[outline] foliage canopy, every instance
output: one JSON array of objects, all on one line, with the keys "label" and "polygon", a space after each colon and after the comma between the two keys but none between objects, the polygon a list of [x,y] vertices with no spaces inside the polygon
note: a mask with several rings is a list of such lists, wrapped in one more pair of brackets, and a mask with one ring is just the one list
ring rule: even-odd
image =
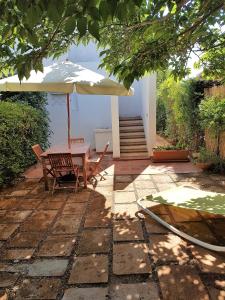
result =
[{"label": "foliage canopy", "polygon": [[[170,68],[175,75],[182,77],[188,73],[187,62],[192,52],[199,53],[212,53],[212,49],[219,53],[225,44],[225,35],[222,29],[225,24],[224,0],[80,0],[76,1],[70,0],[34,0],[30,1],[22,0],[0,0],[1,23],[0,28],[0,55],[1,74],[6,75],[10,72],[18,72],[19,77],[28,76],[31,69],[42,70],[42,61],[44,57],[57,57],[64,53],[72,43],[85,42],[92,38],[104,49],[101,53],[102,57],[102,66],[112,73],[128,87],[134,80],[139,78],[147,72]],[[224,70],[218,74],[224,77]]]}]

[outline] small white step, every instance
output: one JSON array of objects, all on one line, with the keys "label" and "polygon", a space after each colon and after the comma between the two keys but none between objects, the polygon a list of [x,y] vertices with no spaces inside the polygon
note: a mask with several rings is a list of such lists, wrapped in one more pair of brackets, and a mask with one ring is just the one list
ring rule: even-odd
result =
[{"label": "small white step", "polygon": [[120,128],[120,132],[126,132],[124,133],[129,132],[144,132],[144,127],[142,126],[125,126]]}]

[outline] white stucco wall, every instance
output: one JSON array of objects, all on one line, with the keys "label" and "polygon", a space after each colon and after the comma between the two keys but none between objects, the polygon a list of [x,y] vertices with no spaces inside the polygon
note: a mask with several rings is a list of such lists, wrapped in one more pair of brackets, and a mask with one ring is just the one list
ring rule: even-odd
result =
[{"label": "white stucco wall", "polygon": [[[71,136],[84,137],[86,141],[90,142],[92,147],[95,148],[94,135],[94,130],[97,128],[112,128],[111,115],[111,101],[110,96],[99,96],[87,95],[71,94]],[[50,123],[52,134],[50,140],[51,144],[59,144],[67,141],[67,122],[66,99],[66,95],[60,95],[48,94],[48,109],[51,123]],[[87,46],[72,46],[68,53],[59,58],[59,61],[63,61],[68,58],[70,61],[74,62],[101,74],[106,75],[105,71],[101,69],[98,69],[99,61],[98,53],[94,43],[91,43]],[[131,97],[119,97],[119,114],[122,116],[134,116],[141,115],[141,88],[140,83],[135,82],[133,86],[135,90],[135,95]],[[44,61],[45,66],[49,65],[54,62],[50,59]]]},{"label": "white stucco wall", "polygon": [[119,97],[119,112],[120,116],[124,117],[135,116],[141,116],[142,112],[141,97],[141,86],[140,82],[135,81],[132,86],[134,89],[134,96],[128,97]]},{"label": "white stucco wall", "polygon": [[150,75],[145,77],[140,81],[141,89],[141,113],[143,121],[144,127],[147,146],[149,155],[152,155],[152,148],[153,148],[155,144],[156,132],[156,73]]}]

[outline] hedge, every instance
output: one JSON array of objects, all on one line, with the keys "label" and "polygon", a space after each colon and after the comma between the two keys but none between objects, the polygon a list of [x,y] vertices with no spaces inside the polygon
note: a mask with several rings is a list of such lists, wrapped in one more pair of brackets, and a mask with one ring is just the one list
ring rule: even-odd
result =
[{"label": "hedge", "polygon": [[27,104],[19,103],[15,103],[4,101],[0,101],[0,186],[7,184],[13,180],[29,166],[35,162],[35,158],[30,147],[38,142],[44,149],[47,146],[49,133],[48,126],[48,119],[46,113],[39,109],[34,108]]}]

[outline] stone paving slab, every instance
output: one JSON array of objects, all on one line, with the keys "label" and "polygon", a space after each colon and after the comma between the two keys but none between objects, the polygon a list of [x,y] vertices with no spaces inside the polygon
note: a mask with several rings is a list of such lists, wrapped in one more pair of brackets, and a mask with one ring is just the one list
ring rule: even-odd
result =
[{"label": "stone paving slab", "polygon": [[121,192],[115,191],[114,196],[114,200],[116,204],[133,203],[136,201],[136,197],[134,192]]},{"label": "stone paving slab", "polygon": [[155,185],[153,181],[149,179],[150,180],[139,180],[134,182],[134,186],[135,184],[136,189],[155,189]]},{"label": "stone paving slab", "polygon": [[87,209],[87,213],[91,213],[95,211],[104,211],[106,212],[110,210],[111,212],[112,202],[113,202],[111,196],[110,198],[106,198],[102,196],[95,196],[95,197],[90,199],[89,204]]},{"label": "stone paving slab", "polygon": [[64,203],[60,201],[45,201],[43,202],[38,206],[38,210],[56,210],[60,209],[63,205]]},{"label": "stone paving slab", "polygon": [[32,263],[30,264],[26,264],[26,263],[18,265],[18,269],[21,273],[30,277],[35,277],[39,276],[46,277],[55,276],[53,277],[63,276],[66,270],[68,264],[68,260],[66,259],[44,259],[40,260],[36,260]]},{"label": "stone paving slab", "polygon": [[82,216],[75,215],[71,214],[73,215],[61,215],[57,220],[53,227],[52,232],[54,234],[75,234],[78,232],[80,225]]},{"label": "stone paving slab", "polygon": [[152,257],[155,262],[166,262],[175,261],[180,263],[178,264],[182,264],[187,262],[189,258],[188,253],[187,255],[186,249],[187,245],[186,242],[176,235],[169,233],[170,234],[160,235],[151,235],[150,237],[150,241],[149,246]]},{"label": "stone paving slab", "polygon": [[16,247],[21,248],[19,247],[26,248],[30,248],[37,247],[39,243],[43,237],[43,233],[37,232],[19,232],[8,242],[8,246],[11,247]]},{"label": "stone paving slab", "polygon": [[91,192],[92,191],[85,190],[87,191],[82,191],[74,194],[74,193],[69,194],[67,201],[67,203],[72,202],[88,202]]},{"label": "stone paving slab", "polygon": [[157,271],[160,285],[163,297],[163,299],[169,300],[178,299],[187,300],[194,299],[209,300],[209,295],[208,297],[207,291],[202,282],[198,274],[196,269],[191,266],[178,266],[175,265],[171,266],[163,266],[158,268]]},{"label": "stone paving slab", "polygon": [[57,213],[57,211],[53,210],[44,210],[42,211],[37,211],[28,218],[23,224],[20,228],[21,231],[43,231],[47,230],[50,225],[54,219]]},{"label": "stone paving slab", "polygon": [[122,243],[120,244],[114,244],[113,249],[113,273],[116,275],[142,274],[151,273],[151,266],[150,261],[148,256],[149,250],[147,244],[143,243]]},{"label": "stone paving slab", "polygon": [[133,181],[133,179],[131,175],[124,175],[122,176],[119,175],[115,176],[115,182],[117,182],[121,183],[128,182],[128,183]]},{"label": "stone paving slab", "polygon": [[29,210],[36,209],[41,202],[40,200],[34,199],[19,199],[19,200],[17,199],[13,204],[11,207],[11,209],[18,210]]},{"label": "stone paving slab", "polygon": [[0,288],[9,287],[14,285],[17,280],[19,276],[16,274],[5,272],[1,272],[0,275]]},{"label": "stone paving slab", "polygon": [[147,196],[151,195],[155,193],[157,193],[157,192],[156,188],[150,188],[152,189],[148,188],[150,189],[136,189],[137,194],[138,198],[138,199],[143,198]]},{"label": "stone paving slab", "polygon": [[15,231],[19,226],[19,224],[0,224],[0,240],[7,240]]},{"label": "stone paving slab", "polygon": [[108,257],[104,255],[98,256],[94,255],[90,255],[88,256],[80,257],[76,257],[71,271],[68,283],[70,284],[89,283],[104,283],[108,282]]},{"label": "stone paving slab", "polygon": [[14,295],[13,299],[17,300],[32,299],[56,299],[59,292],[62,286],[60,279],[50,278],[40,279],[36,279],[26,278],[28,279],[23,279],[22,283],[13,291]]},{"label": "stone paving slab", "polygon": [[157,187],[159,192],[161,192],[169,189],[176,188],[177,185],[174,183],[157,183]]},{"label": "stone paving slab", "polygon": [[225,274],[225,254],[223,253],[218,253],[211,251],[208,250],[198,246],[191,246],[190,249],[195,260],[202,272],[210,273],[209,272],[220,274]]},{"label": "stone paving slab", "polygon": [[113,215],[114,219],[120,220],[121,219],[130,219],[137,218],[137,216],[136,216],[139,210],[139,209],[136,203],[131,203],[133,204],[114,204],[113,211]]},{"label": "stone paving slab", "polygon": [[137,220],[117,220],[119,221],[114,221],[113,226],[113,240],[116,241],[127,241],[144,240],[143,232],[141,223]]},{"label": "stone paving slab", "polygon": [[129,183],[125,182],[124,183],[120,182],[116,182],[118,183],[115,183],[114,190],[119,191],[125,191],[127,192],[134,191],[135,188],[134,187],[133,183]]},{"label": "stone paving slab", "polygon": [[85,210],[87,206],[88,205],[84,202],[85,203],[68,202],[70,203],[66,203],[63,209],[62,214],[70,214],[68,215],[72,214],[76,215],[80,216],[78,215],[83,215]]},{"label": "stone paving slab", "polygon": [[108,289],[103,287],[90,287],[88,288],[70,288],[66,290],[62,299],[63,300],[104,300],[108,299]]},{"label": "stone paving slab", "polygon": [[31,213],[33,211],[29,210],[26,210],[22,211],[12,211],[6,212],[8,213],[1,217],[0,222],[3,223],[19,223],[26,219]]},{"label": "stone paving slab", "polygon": [[120,284],[114,284],[112,287],[111,295],[111,300],[126,300],[130,299],[134,300],[138,299],[145,300],[160,300],[160,298],[158,290],[156,283],[152,282],[146,282],[144,283],[140,283]]},{"label": "stone paving slab", "polygon": [[93,230],[87,229],[82,232],[82,235],[80,240],[79,245],[78,251],[79,255],[85,254],[100,253],[108,253],[110,248],[111,233],[111,229],[100,228],[102,229],[95,229]]},{"label": "stone paving slab", "polygon": [[44,241],[37,254],[39,256],[45,257],[64,256],[68,256],[70,255],[75,242],[76,242],[76,237],[69,235],[49,235],[45,241]]},{"label": "stone paving slab", "polygon": [[8,249],[4,250],[1,256],[1,259],[4,260],[27,260],[31,259],[32,256],[35,250],[36,249]]},{"label": "stone paving slab", "polygon": [[94,227],[109,227],[111,223],[111,211],[106,209],[107,210],[103,210],[99,209],[101,210],[96,210],[87,214],[86,217],[84,225],[85,228]]},{"label": "stone paving slab", "polygon": [[14,207],[17,203],[17,202],[16,198],[13,198],[9,199],[0,199],[0,210],[8,210]]},{"label": "stone paving slab", "polygon": [[171,174],[166,175],[162,174],[158,175],[151,175],[151,179],[156,183],[158,184],[158,183],[162,184],[167,183],[165,184],[172,183],[173,183],[173,177],[172,179]]}]

